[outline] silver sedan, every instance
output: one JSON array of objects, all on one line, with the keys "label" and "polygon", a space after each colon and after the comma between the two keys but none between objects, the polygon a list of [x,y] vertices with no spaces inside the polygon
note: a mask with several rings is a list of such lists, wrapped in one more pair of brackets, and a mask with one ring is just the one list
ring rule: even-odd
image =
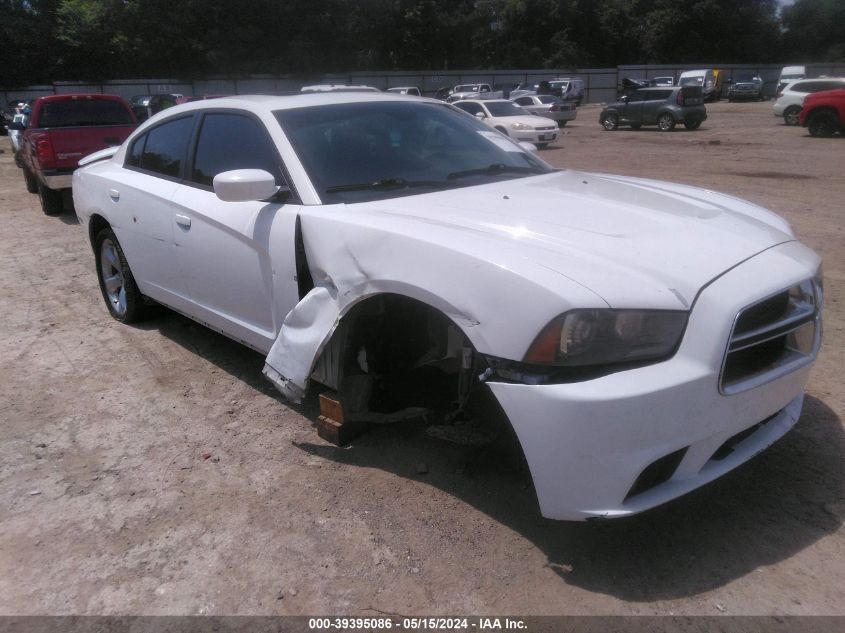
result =
[{"label": "silver sedan", "polygon": [[562,101],[553,95],[524,95],[510,99],[525,109],[534,114],[552,119],[556,121],[560,127],[565,126],[567,122],[575,119],[577,115],[577,108],[575,102]]}]

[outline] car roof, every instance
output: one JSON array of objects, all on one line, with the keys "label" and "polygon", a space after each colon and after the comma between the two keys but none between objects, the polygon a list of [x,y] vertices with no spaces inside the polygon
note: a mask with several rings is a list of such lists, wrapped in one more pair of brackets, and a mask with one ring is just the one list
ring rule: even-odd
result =
[{"label": "car roof", "polygon": [[248,111],[270,113],[280,110],[325,105],[375,102],[386,102],[407,103],[414,101],[443,105],[441,100],[383,92],[326,91],[328,92],[296,93],[284,96],[272,95],[248,95],[226,96],[210,100],[194,101],[166,109],[167,113],[189,112],[195,110],[229,108],[250,110]]}]

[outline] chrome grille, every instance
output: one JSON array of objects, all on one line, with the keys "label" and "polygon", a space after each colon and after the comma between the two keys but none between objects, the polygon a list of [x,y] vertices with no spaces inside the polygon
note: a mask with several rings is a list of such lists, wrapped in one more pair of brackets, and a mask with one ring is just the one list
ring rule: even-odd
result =
[{"label": "chrome grille", "polygon": [[727,395],[753,388],[796,370],[811,361],[817,352],[821,335],[820,310],[822,301],[820,285],[813,280],[806,281],[744,308],[736,317],[723,363],[720,381],[720,391]]}]

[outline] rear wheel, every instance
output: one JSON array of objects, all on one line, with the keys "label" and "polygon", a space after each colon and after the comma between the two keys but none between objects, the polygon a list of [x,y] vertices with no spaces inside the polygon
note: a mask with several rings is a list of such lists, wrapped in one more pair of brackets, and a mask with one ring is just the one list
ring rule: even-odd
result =
[{"label": "rear wheel", "polygon": [[558,124],[559,128],[562,128],[566,126],[567,122],[568,121],[562,120],[564,121],[559,121]]},{"label": "rear wheel", "polygon": [[61,191],[56,191],[48,188],[38,181],[37,186],[37,190],[43,212],[47,215],[57,215],[61,213],[63,209],[63,196]]},{"label": "rear wheel", "polygon": [[547,148],[549,144],[547,143],[538,143],[537,145],[538,149],[545,149]]},{"label": "rear wheel", "polygon": [[101,291],[109,312],[113,318],[124,323],[132,323],[147,317],[149,313],[149,307],[144,304],[144,299],[138,289],[121,247],[114,233],[111,228],[105,228],[98,233],[95,239],[96,270]]},{"label": "rear wheel", "polygon": [[796,106],[791,106],[785,110],[783,115],[784,119],[785,125],[792,126],[797,126],[800,122],[799,117],[801,108]]},{"label": "rear wheel", "polygon": [[657,120],[658,128],[662,131],[669,131],[673,130],[676,124],[674,117],[668,113],[664,113],[659,116]]},{"label": "rear wheel", "polygon": [[686,129],[691,130],[695,130],[699,128],[701,124],[701,120],[691,120],[693,121],[688,121],[684,123]]},{"label": "rear wheel", "polygon": [[602,125],[606,131],[613,131],[618,129],[618,116],[613,113],[609,113],[605,115]]},{"label": "rear wheel", "polygon": [[27,190],[30,193],[38,193],[38,184],[36,179],[29,169],[25,165],[23,168],[23,173]]},{"label": "rear wheel", "polygon": [[810,134],[815,137],[830,137],[834,135],[839,128],[838,120],[832,112],[822,111],[811,114],[807,123]]}]

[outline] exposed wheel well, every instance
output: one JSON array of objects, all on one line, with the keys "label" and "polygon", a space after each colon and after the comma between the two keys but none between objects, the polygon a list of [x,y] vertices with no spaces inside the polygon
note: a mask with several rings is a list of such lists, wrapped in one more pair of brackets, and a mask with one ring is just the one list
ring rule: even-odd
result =
[{"label": "exposed wheel well", "polygon": [[416,406],[431,412],[431,421],[471,420],[479,432],[499,441],[516,441],[509,422],[490,391],[478,377],[487,367],[486,361],[456,324],[441,311],[420,301],[398,294],[381,294],[362,301],[344,316],[317,362],[312,377],[315,381],[336,390],[343,402],[378,415],[392,414]]}]

